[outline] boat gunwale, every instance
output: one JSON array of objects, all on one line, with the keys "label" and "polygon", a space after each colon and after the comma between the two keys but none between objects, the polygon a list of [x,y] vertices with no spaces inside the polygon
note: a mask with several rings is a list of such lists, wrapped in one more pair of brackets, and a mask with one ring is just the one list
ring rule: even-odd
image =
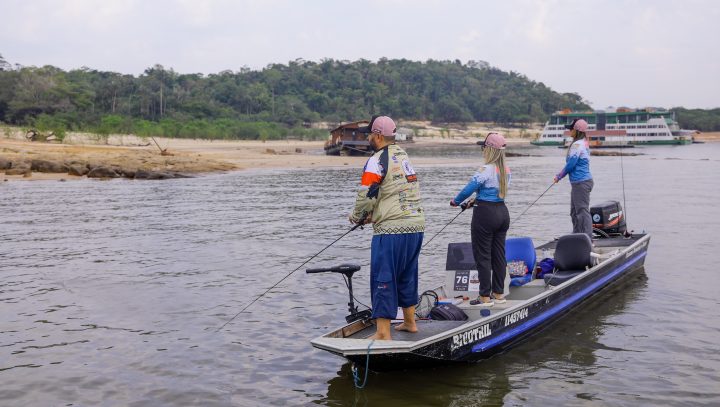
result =
[{"label": "boat gunwale", "polygon": [[[615,260],[622,256],[632,252],[637,247],[650,239],[650,234],[646,233],[635,242],[601,261],[578,276],[546,290],[526,300],[505,309],[489,318],[480,318],[466,323],[444,332],[415,341],[377,341],[373,343],[371,339],[349,338],[326,338],[327,333],[310,341],[313,346],[344,357],[369,354],[409,353],[419,349],[450,338],[454,335],[491,323],[521,309],[529,306],[571,286],[575,285],[588,278],[599,273]],[[348,339],[362,343],[362,347],[357,347],[340,349],[327,343],[317,343],[318,340],[333,342],[347,341]],[[331,331],[333,333],[351,324],[347,324]],[[368,350],[368,345],[373,344]],[[587,294],[583,299],[591,295]]]}]

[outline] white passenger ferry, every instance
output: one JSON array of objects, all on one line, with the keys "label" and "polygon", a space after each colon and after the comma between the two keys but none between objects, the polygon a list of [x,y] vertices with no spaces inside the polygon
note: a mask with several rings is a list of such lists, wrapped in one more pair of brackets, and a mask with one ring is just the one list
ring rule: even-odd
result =
[{"label": "white passenger ferry", "polygon": [[535,145],[554,145],[561,146],[570,141],[570,133],[564,126],[571,123],[574,119],[585,119],[588,123],[588,131],[591,136],[594,146],[612,146],[654,144],[692,144],[694,131],[681,130],[674,118],[674,113],[666,110],[643,109],[637,110],[619,109],[615,112],[605,112],[601,111],[589,112],[573,112],[566,110],[554,113],[546,123],[542,132],[537,139],[530,142]]}]

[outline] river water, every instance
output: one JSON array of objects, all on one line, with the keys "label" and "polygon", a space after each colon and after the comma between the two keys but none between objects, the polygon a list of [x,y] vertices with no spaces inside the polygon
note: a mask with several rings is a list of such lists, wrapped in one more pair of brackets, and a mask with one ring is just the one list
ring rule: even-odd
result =
[{"label": "river water", "polygon": [[[684,146],[635,148],[635,157],[592,157],[593,204],[612,198],[625,202],[629,228],[653,234],[644,271],[511,351],[482,363],[408,372],[370,373],[365,390],[355,389],[349,364],[340,358],[310,347],[309,340],[343,323],[348,293],[340,275],[295,273],[218,332],[219,328],[243,307],[348,229],[346,215],[352,206],[361,168],[250,171],[165,181],[0,182],[0,406],[197,405],[465,406],[470,405],[720,405],[719,311],[716,231],[720,230],[720,143]],[[508,158],[514,178],[507,201],[513,220],[546,189],[563,162],[563,149],[528,147],[514,151],[532,155]],[[426,241],[458,213],[446,204],[473,174],[473,164],[417,165],[427,217]],[[569,231],[569,184],[564,179],[513,224],[510,234],[543,242]],[[307,265],[318,267],[353,261],[364,266],[354,279],[357,299],[367,303],[370,229],[349,234]],[[447,243],[469,240],[469,212],[459,217],[420,254],[421,289],[442,282]],[[409,146],[410,156],[477,157],[475,146],[419,150]]]}]

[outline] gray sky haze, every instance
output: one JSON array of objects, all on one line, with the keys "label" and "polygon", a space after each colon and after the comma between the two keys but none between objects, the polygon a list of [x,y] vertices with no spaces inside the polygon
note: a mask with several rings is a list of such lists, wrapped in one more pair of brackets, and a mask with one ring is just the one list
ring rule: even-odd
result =
[{"label": "gray sky haze", "polygon": [[345,60],[399,58],[415,60],[482,60],[499,69],[518,72],[559,92],[577,92],[597,110],[611,106],[713,108],[720,106],[720,1],[708,0],[563,0],[447,1],[415,0],[298,1],[286,0],[121,0],[0,0],[0,54],[10,63],[31,66],[53,65],[68,70],[84,67],[137,75],[157,63],[181,73],[216,73],[226,70],[236,71],[245,66],[256,69],[297,59],[316,61],[326,58]]}]

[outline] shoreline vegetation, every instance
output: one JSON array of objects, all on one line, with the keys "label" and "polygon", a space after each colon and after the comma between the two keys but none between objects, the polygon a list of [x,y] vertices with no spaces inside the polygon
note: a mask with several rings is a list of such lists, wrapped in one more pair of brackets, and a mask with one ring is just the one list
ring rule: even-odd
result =
[{"label": "shoreline vegetation", "polygon": [[[0,134],[0,171],[4,172],[3,181],[18,180],[74,180],[90,178],[168,179],[190,177],[203,174],[256,169],[362,166],[366,158],[362,156],[326,156],[323,149],[324,140],[221,140],[162,138],[145,138],[132,135],[115,135],[99,136],[88,133],[67,133],[62,142],[27,141],[25,129],[6,126]],[[508,137],[509,147],[528,144],[537,132],[533,130],[492,127],[483,123],[455,128],[434,128],[426,123],[423,132],[423,136],[415,137],[412,145],[416,148],[429,148],[445,145],[473,145],[491,130],[504,132]],[[469,163],[469,159],[422,157],[417,157],[413,159],[415,165]],[[702,133],[695,140],[709,142],[720,142],[720,132]],[[403,122],[404,126],[419,126],[424,124]]]}]

